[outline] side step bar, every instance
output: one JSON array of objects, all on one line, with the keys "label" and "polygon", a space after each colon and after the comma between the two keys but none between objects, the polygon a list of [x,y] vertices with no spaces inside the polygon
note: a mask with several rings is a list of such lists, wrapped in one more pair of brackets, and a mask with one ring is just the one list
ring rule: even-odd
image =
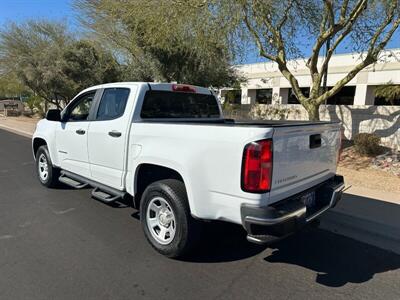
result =
[{"label": "side step bar", "polygon": [[82,188],[89,185],[95,188],[92,192],[92,197],[98,200],[109,203],[119,199],[125,197],[127,193],[102,184],[84,177],[68,171],[62,170],[59,178],[60,182],[62,182],[70,186],[77,188]]},{"label": "side step bar", "polygon": [[79,181],[78,181],[66,176],[66,175],[62,173],[60,177],[59,176],[59,181],[69,186],[73,187],[77,189],[80,189],[85,187],[89,185],[87,183],[83,183]]},{"label": "side step bar", "polygon": [[121,196],[119,195],[113,195],[109,193],[107,193],[103,191],[97,187],[95,187],[91,193],[92,197],[103,202],[105,202],[109,203],[121,198]]}]

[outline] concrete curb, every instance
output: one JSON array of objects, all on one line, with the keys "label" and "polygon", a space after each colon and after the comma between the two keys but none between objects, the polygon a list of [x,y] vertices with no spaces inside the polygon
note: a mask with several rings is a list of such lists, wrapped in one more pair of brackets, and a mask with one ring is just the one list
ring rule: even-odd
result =
[{"label": "concrete curb", "polygon": [[338,206],[321,217],[321,228],[326,230],[358,240],[395,253],[400,254],[400,205],[396,203],[392,203],[357,195],[345,194],[342,201]]},{"label": "concrete curb", "polygon": [[349,237],[354,239],[395,253],[400,254],[400,248],[399,229],[365,219],[355,218],[352,216],[339,213],[333,211],[325,214],[321,219],[321,224],[320,228],[326,230],[345,236]]},{"label": "concrete curb", "polygon": [[16,129],[12,127],[6,125],[0,124],[0,129],[3,129],[16,134],[26,137],[30,138],[34,135],[33,134],[27,131],[22,130],[18,129]]}]

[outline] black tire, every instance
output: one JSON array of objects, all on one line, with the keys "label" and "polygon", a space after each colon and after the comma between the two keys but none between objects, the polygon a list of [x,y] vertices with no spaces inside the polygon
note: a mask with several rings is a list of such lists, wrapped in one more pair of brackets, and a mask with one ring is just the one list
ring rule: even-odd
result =
[{"label": "black tire", "polygon": [[[160,253],[168,257],[173,258],[181,257],[189,252],[198,241],[200,236],[200,221],[196,220],[191,216],[185,187],[183,182],[173,179],[167,179],[155,182],[147,187],[142,196],[140,206],[140,217],[144,233],[147,239],[154,249]],[[152,200],[157,197],[160,197],[166,200],[166,201],[172,210],[175,217],[175,234],[172,240],[169,244],[162,244],[155,239],[149,229],[146,216],[148,207]]]},{"label": "black tire", "polygon": [[[59,183],[58,179],[60,175],[60,170],[57,168],[53,166],[48,150],[48,149],[46,145],[41,145],[43,146],[40,146],[36,153],[36,167],[37,175],[41,184],[46,187],[51,188],[56,187]],[[47,176],[45,177],[41,176],[41,169],[39,165],[40,161],[44,156],[47,162]]]}]

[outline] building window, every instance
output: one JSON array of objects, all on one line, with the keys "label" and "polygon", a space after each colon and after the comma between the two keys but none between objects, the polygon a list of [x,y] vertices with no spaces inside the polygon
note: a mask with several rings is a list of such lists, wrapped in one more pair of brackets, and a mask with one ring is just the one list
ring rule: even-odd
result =
[{"label": "building window", "polygon": [[259,104],[272,104],[272,89],[257,89],[256,92],[256,103]]},{"label": "building window", "polygon": [[[290,88],[288,92],[288,104],[300,104],[300,103],[297,98],[293,92],[294,91]],[[300,88],[304,96],[308,98],[310,94],[310,89],[307,87],[303,88]]]},{"label": "building window", "polygon": [[396,106],[400,106],[400,98],[395,99],[391,100],[387,100],[386,98],[382,97],[375,97],[374,104],[374,105],[381,106],[391,106],[389,105]]},{"label": "building window", "polygon": [[[353,105],[354,103],[355,91],[356,87],[354,86],[345,86],[335,95],[329,98],[327,102],[327,104],[332,105]],[[329,89],[331,88],[330,86]]]},{"label": "building window", "polygon": [[[375,89],[375,94],[374,105],[382,106],[383,105],[387,105],[400,106],[400,85],[396,85],[390,84],[392,85],[382,86],[377,86]],[[379,89],[379,91],[376,90]],[[376,95],[378,94],[379,96]]]}]

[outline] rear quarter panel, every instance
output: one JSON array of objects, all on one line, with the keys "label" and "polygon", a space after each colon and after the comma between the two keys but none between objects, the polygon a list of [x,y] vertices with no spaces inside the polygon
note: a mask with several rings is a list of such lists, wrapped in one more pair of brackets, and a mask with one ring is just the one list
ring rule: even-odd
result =
[{"label": "rear quarter panel", "polygon": [[[240,204],[245,203],[257,205],[268,203],[268,194],[254,194],[243,192],[240,184],[243,149],[248,142],[272,137],[272,128],[266,128],[176,124],[137,122],[132,125],[130,141],[129,163],[128,170],[133,170],[128,173],[127,182],[134,182],[134,171],[140,164],[150,163],[171,168],[180,173],[184,180],[188,195],[191,212],[196,217],[207,219],[222,219],[240,223]],[[133,194],[135,188],[132,184],[130,188]]]}]

